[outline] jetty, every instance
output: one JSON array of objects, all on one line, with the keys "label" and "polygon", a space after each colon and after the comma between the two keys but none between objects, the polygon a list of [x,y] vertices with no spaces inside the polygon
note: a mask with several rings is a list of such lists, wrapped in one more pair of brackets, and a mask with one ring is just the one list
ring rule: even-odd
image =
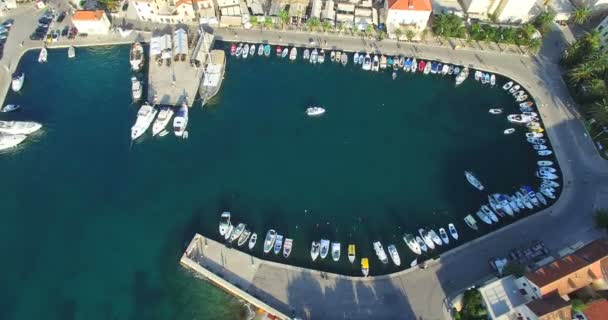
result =
[{"label": "jetty", "polygon": [[199,28],[194,34],[189,34],[184,28],[178,28],[174,30],[155,31],[151,37],[148,64],[149,68],[148,77],[148,102],[152,104],[173,105],[181,105],[185,103],[191,107],[197,92],[204,70],[206,56],[200,52],[208,52],[213,43],[213,35]]}]

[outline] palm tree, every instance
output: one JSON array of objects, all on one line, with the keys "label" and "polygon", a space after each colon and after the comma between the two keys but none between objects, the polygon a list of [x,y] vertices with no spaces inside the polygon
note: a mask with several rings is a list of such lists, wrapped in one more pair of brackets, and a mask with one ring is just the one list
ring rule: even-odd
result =
[{"label": "palm tree", "polygon": [[306,21],[306,25],[309,30],[314,31],[318,29],[321,25],[319,18],[315,17],[312,17]]},{"label": "palm tree", "polygon": [[405,35],[409,42],[413,42],[412,41],[416,34],[415,33],[411,28],[408,28],[407,30],[406,28]]},{"label": "palm tree", "polygon": [[605,98],[592,104],[591,108],[590,109],[590,115],[600,124],[598,125],[604,126],[608,125],[608,100]]},{"label": "palm tree", "polygon": [[598,51],[601,43],[600,38],[600,34],[597,30],[593,30],[593,31],[585,33],[583,37],[581,39],[582,44],[585,46],[585,51]]},{"label": "palm tree", "polygon": [[432,23],[432,32],[437,36],[441,36],[445,34],[449,28],[449,16],[447,15],[440,15],[436,17],[435,18]]},{"label": "palm tree", "polygon": [[118,7],[119,5],[119,1],[117,0],[101,0],[99,1],[98,1],[101,7],[111,12],[115,11]]},{"label": "palm tree", "polygon": [[606,84],[604,80],[597,78],[592,78],[585,81],[580,86],[585,96],[589,99],[596,99],[602,96],[606,91]]},{"label": "palm tree", "polygon": [[332,28],[332,24],[326,20],[321,22],[321,27],[324,32],[325,32]]},{"label": "palm tree", "polygon": [[572,22],[576,24],[581,25],[583,24],[590,18],[591,10],[589,7],[585,6],[581,7],[576,8],[571,18]]},{"label": "palm tree", "polygon": [[479,41],[483,32],[483,31],[480,24],[476,23],[475,23],[470,26],[470,28],[469,33],[472,39],[477,41],[478,39]]},{"label": "palm tree", "polygon": [[522,25],[521,31],[522,31],[524,37],[529,40],[530,39],[531,39],[533,35],[537,32],[537,29],[533,25],[529,23],[524,23],[526,24]]},{"label": "palm tree", "polygon": [[281,25],[283,29],[285,25],[289,23],[290,17],[289,12],[286,10],[280,10],[277,15],[281,24]]},{"label": "palm tree", "polygon": [[534,54],[538,53],[542,45],[542,43],[540,39],[536,38],[531,40],[530,41],[528,45],[528,51],[533,54]]},{"label": "palm tree", "polygon": [[572,84],[577,85],[583,81],[592,78],[594,74],[594,66],[589,63],[582,63],[568,71],[567,75]]},{"label": "palm tree", "polygon": [[272,19],[272,18],[267,16],[267,18],[266,16],[263,24],[266,29],[269,29],[273,27],[274,23]]},{"label": "palm tree", "polygon": [[400,27],[397,27],[394,31],[397,41],[399,41],[403,33],[403,32]]}]

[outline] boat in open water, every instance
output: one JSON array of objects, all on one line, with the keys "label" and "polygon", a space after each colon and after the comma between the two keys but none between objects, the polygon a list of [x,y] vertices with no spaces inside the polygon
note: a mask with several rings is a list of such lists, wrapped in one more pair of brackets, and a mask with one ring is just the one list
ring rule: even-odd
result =
[{"label": "boat in open water", "polygon": [[222,50],[212,50],[209,55],[208,63],[205,69],[204,75],[199,87],[199,93],[201,100],[201,106],[203,106],[219,92],[224,76],[226,61],[225,52]]},{"label": "boat in open water", "polygon": [[470,184],[476,188],[481,191],[484,190],[484,187],[480,181],[469,171],[465,171],[465,176],[467,180]]}]

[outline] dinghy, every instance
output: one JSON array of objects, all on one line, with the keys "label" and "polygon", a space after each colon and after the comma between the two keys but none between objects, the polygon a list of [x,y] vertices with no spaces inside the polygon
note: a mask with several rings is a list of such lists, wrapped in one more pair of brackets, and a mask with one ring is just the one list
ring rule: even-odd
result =
[{"label": "dinghy", "polygon": [[453,223],[449,223],[448,225],[448,229],[450,233],[450,234],[454,240],[457,240],[459,236],[458,237],[458,233]]},{"label": "dinghy", "polygon": [[20,109],[21,107],[20,105],[12,104],[7,104],[9,105],[5,105],[0,111],[5,113],[7,112],[11,112]]},{"label": "dinghy", "polygon": [[257,233],[253,233],[250,238],[248,243],[248,247],[250,250],[253,249],[257,241]]},{"label": "dinghy", "polygon": [[311,249],[311,253],[310,251],[312,261],[314,262],[317,258],[319,256],[320,246],[319,242],[313,241],[312,242]]}]

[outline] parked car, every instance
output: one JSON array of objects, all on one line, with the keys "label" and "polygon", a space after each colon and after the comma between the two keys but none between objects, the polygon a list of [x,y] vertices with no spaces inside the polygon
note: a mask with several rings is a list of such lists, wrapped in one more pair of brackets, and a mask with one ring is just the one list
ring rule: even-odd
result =
[{"label": "parked car", "polygon": [[66,16],[66,12],[64,11],[62,11],[58,16],[56,21],[59,23],[60,23],[64,20]]},{"label": "parked car", "polygon": [[69,26],[65,26],[61,32],[61,36],[63,37],[67,37],[69,33],[70,28]]},{"label": "parked car", "polygon": [[56,31],[53,31],[52,36],[52,42],[56,42],[59,40],[60,32],[58,30],[54,30]]},{"label": "parked car", "polygon": [[47,34],[46,38],[46,42],[49,43],[51,43],[53,39],[52,38],[52,34],[48,33],[50,34]]},{"label": "parked car", "polygon": [[38,33],[32,33],[34,34],[30,35],[30,40],[43,40],[44,38],[44,34]]}]

